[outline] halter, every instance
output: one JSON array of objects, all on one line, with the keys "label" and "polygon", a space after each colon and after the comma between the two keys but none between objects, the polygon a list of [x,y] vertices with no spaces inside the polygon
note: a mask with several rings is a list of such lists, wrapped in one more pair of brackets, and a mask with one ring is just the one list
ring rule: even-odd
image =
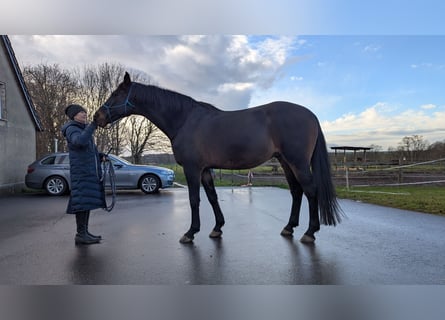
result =
[{"label": "halter", "polygon": [[113,108],[119,108],[123,106],[125,108],[124,110],[124,114],[128,113],[127,112],[127,107],[133,108],[137,107],[134,104],[129,101],[131,92],[133,85],[133,83],[132,83],[124,103],[118,105],[110,106],[106,104],[105,104],[102,106],[106,109],[107,115],[111,124],[112,125],[119,120],[112,122],[112,118],[110,109]]}]

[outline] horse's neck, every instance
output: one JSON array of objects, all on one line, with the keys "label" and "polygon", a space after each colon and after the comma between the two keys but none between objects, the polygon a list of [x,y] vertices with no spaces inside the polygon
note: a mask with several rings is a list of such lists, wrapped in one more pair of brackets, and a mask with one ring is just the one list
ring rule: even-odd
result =
[{"label": "horse's neck", "polygon": [[162,101],[147,101],[145,107],[141,110],[140,114],[146,117],[154,124],[171,140],[176,136],[179,130],[184,124],[194,108],[191,106],[186,106],[182,103],[180,99],[175,101],[168,101],[163,99],[159,99]]}]

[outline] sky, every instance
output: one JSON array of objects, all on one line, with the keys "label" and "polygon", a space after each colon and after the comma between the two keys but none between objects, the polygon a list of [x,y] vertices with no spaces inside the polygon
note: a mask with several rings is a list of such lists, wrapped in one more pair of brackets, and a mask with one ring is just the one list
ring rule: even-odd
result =
[{"label": "sky", "polygon": [[310,35],[279,36],[239,35],[208,35],[142,36],[132,35],[110,36],[92,35],[70,36],[39,35],[17,36],[12,35],[10,38],[20,65],[49,64],[57,63],[64,68],[73,68],[109,62],[122,64],[125,68],[146,72],[157,85],[188,95],[198,100],[208,102],[224,110],[232,110],[248,108],[277,100],[285,100],[305,106],[317,115],[329,145],[368,146],[372,144],[381,146],[383,150],[398,146],[404,136],[420,135],[431,143],[445,140],[445,36],[435,35],[426,36]]},{"label": "sky", "polygon": [[[257,1],[247,0],[233,8],[232,0],[216,3],[212,1],[192,0],[174,5],[174,0],[166,0],[154,6],[154,1],[129,0],[126,7],[110,5],[106,15],[98,3],[101,14],[92,16],[96,3],[87,4],[88,10],[83,9],[83,0],[73,6],[50,0],[46,0],[52,7],[48,10],[28,5],[31,15],[25,15],[21,4],[6,8],[9,12],[0,21],[0,30],[7,30],[20,66],[44,63],[56,63],[65,68],[80,68],[105,62],[118,63],[129,69],[144,72],[158,85],[215,105],[224,110],[244,109],[277,100],[285,100],[302,105],[313,111],[319,119],[329,146],[362,146],[379,145],[384,150],[390,147],[396,148],[405,136],[420,135],[430,143],[445,140],[445,54],[445,24],[441,24],[445,2],[432,0],[414,1],[387,0],[370,2],[341,0],[278,0],[268,7]],[[131,4],[139,4],[141,10],[132,10]],[[63,10],[60,15],[50,14],[55,9]]]}]

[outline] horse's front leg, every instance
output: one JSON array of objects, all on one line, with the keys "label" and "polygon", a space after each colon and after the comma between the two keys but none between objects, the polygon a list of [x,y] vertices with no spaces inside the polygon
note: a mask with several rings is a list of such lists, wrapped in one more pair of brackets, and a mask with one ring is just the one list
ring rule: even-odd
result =
[{"label": "horse's front leg", "polygon": [[225,223],[224,217],[221,209],[218,202],[217,194],[215,188],[211,171],[211,169],[205,169],[201,176],[201,181],[203,185],[206,192],[207,197],[213,209],[215,217],[215,226],[212,231],[209,235],[209,237],[214,238],[220,238],[222,234],[221,228]]},{"label": "horse's front leg", "polygon": [[191,225],[188,231],[181,237],[180,242],[183,243],[190,243],[193,241],[195,233],[200,232],[200,219],[199,215],[200,195],[200,171],[196,169],[190,169],[184,166],[184,172],[187,182],[189,195],[189,199],[191,210]]}]

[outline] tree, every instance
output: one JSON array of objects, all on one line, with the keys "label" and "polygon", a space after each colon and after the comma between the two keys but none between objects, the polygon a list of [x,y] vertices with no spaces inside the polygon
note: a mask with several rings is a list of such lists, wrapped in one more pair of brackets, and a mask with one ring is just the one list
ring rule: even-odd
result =
[{"label": "tree", "polygon": [[428,147],[428,152],[431,158],[435,159],[444,158],[445,158],[445,140],[441,140],[443,141],[438,141],[432,144]]},{"label": "tree", "polygon": [[[97,109],[103,104],[120,82],[125,69],[121,64],[114,64],[104,63],[97,66],[85,66],[82,72],[77,71],[77,76],[80,80],[80,88],[78,95],[81,104],[85,106],[88,110],[91,117]],[[124,148],[123,141],[121,134],[120,123],[118,122],[106,129],[98,128],[95,135],[96,142],[98,149],[105,152],[112,149],[115,154],[121,154]]]},{"label": "tree", "polygon": [[429,144],[428,141],[423,139],[423,136],[419,135],[415,135],[411,136],[405,136],[399,144],[399,149],[404,152],[409,156],[411,162],[418,160],[420,155],[422,151],[426,150]]},{"label": "tree", "polygon": [[[170,149],[170,143],[167,137],[152,123],[147,118],[137,115],[133,115],[123,119],[120,123],[120,136],[124,145],[127,147],[131,154],[132,161],[139,164],[142,163],[142,157],[145,152],[151,149],[160,151]],[[137,73],[131,77],[139,83],[150,84],[152,79],[143,73]]]},{"label": "tree", "polygon": [[62,68],[56,64],[50,65],[44,64],[40,64],[36,66],[25,66],[23,69],[23,74],[27,87],[43,125],[45,131],[37,133],[36,142],[36,156],[39,157],[51,152],[63,150],[66,148],[66,143],[61,131],[61,127],[66,121],[66,117],[64,113],[65,108],[75,97],[78,91],[79,86],[77,81],[68,70]]},{"label": "tree", "polygon": [[371,152],[373,152],[373,157],[374,157],[373,161],[378,162],[380,160],[379,157],[380,151],[382,151],[382,146],[374,144],[372,144],[367,147],[371,148]]},{"label": "tree", "polygon": [[[125,69],[123,65],[104,63],[97,66],[86,66],[81,70],[72,70],[62,69],[57,65],[42,65],[23,67],[23,73],[27,86],[45,130],[37,135],[37,157],[55,151],[57,145],[59,151],[66,150],[66,141],[63,136],[60,129],[67,120],[64,110],[68,104],[75,103],[85,106],[91,118],[98,108],[103,105],[112,92],[122,80]],[[144,118],[132,116],[111,125],[106,129],[98,128],[95,134],[96,143],[100,151],[107,152],[111,147],[114,153],[120,155],[126,150],[130,151],[135,162],[139,163],[144,152],[151,148],[163,149],[170,148],[169,141],[151,122]],[[136,81],[146,84],[150,83],[150,77],[142,72],[134,72],[132,78]]]},{"label": "tree", "polygon": [[382,146],[374,144],[372,144],[367,147],[371,148],[374,152],[378,152],[382,150],[383,148]]},{"label": "tree", "polygon": [[147,119],[143,117],[139,116],[131,116],[127,118],[123,124],[128,130],[126,137],[126,141],[128,146],[131,153],[132,161],[138,164],[142,163],[142,156],[144,152],[148,150],[149,145],[148,142],[154,131],[158,129]]},{"label": "tree", "polygon": [[426,150],[429,144],[429,142],[422,137],[424,136],[418,135],[414,135],[411,137],[412,141],[413,151],[418,152]]}]

